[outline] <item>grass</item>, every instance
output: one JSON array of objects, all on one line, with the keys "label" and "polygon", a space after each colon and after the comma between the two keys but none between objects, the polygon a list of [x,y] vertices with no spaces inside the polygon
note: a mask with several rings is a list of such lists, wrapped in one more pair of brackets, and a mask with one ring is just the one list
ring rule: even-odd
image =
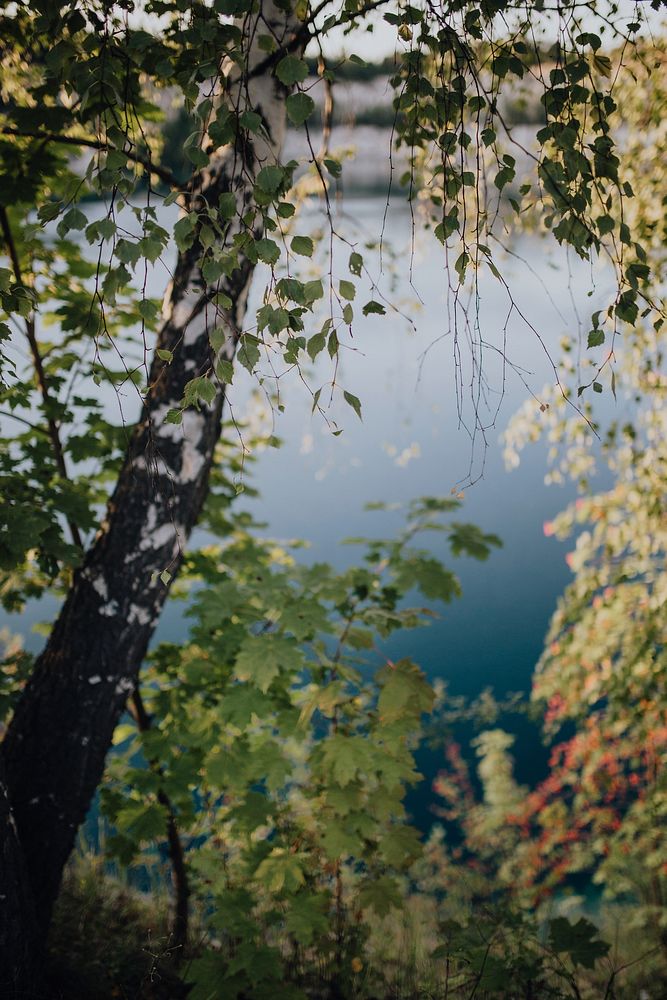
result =
[{"label": "grass", "polygon": [[188,995],[176,973],[168,926],[168,900],[166,896],[142,894],[105,874],[102,862],[93,856],[77,860],[68,868],[54,914],[49,943],[49,996],[54,1000],[138,1000],[143,997],[158,1000],[173,1000]]},{"label": "grass", "polygon": [[[667,994],[667,953],[660,946],[660,927],[633,926],[636,907],[604,904],[596,921],[612,950],[591,970],[579,967],[574,990],[560,974],[539,977],[527,993],[524,977],[515,978],[516,967],[506,957],[528,955],[512,927],[511,918],[489,931],[488,921],[478,928],[480,935],[496,941],[493,951],[508,975],[506,987],[481,975],[477,983],[473,964],[458,961],[456,950],[443,958],[443,915],[433,897],[425,893],[409,896],[405,910],[375,921],[354,976],[345,975],[345,986],[337,992],[316,955],[310,955],[301,979],[305,995],[318,1000],[390,1000],[489,1000],[511,1000],[579,997],[583,1000],[662,1000]],[[99,857],[89,854],[78,857],[68,869],[53,918],[47,988],[49,1000],[180,1000],[190,993],[179,974],[176,958],[184,957],[181,968],[187,972],[192,955],[178,956],[171,945],[169,930],[169,898],[165,886],[152,893],[142,893],[106,873]],[[569,911],[572,920],[585,912]],[[243,1000],[256,999],[244,993]],[[281,1000],[279,987],[274,999]]]}]

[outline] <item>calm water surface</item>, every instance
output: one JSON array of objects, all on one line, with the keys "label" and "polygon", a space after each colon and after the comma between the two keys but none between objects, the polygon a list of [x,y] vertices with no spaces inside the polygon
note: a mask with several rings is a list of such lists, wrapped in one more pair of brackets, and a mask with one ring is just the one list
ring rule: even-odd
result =
[{"label": "calm water surface", "polygon": [[[367,500],[404,501],[423,495],[445,494],[471,479],[458,520],[468,520],[501,537],[504,545],[484,563],[449,558],[437,535],[427,541],[459,573],[464,597],[439,611],[441,616],[428,628],[395,637],[384,648],[391,658],[410,654],[431,676],[445,679],[452,693],[473,696],[489,685],[499,694],[527,690],[555,602],[570,578],[564,558],[568,545],[544,537],[543,527],[573,496],[572,486],[545,487],[546,448],[533,445],[516,471],[505,471],[499,434],[527,394],[525,382],[537,393],[554,374],[539,337],[511,307],[506,290],[487,271],[481,275],[477,300],[471,301],[471,326],[459,326],[460,366],[456,361],[452,308],[442,249],[429,237],[414,236],[408,209],[396,204],[386,219],[383,288],[400,311],[361,319],[361,307],[368,297],[358,293],[355,335],[344,342],[337,382],[362,399],[363,422],[346,406],[334,405],[327,413],[344,431],[336,438],[321,416],[311,416],[311,396],[292,374],[279,380],[285,412],[272,411],[273,431],[285,442],[281,448],[262,451],[251,474],[261,498],[241,500],[274,538],[306,538],[311,544],[298,558],[349,564],[356,550],[338,543],[350,535],[387,536],[401,528],[401,514],[363,511]],[[547,245],[534,236],[515,241],[511,248],[529,264],[508,257],[502,267],[517,305],[557,359],[560,336],[578,330],[577,312],[590,315],[591,273],[577,260],[570,275],[566,255],[548,256]],[[380,231],[385,207],[381,199],[349,200],[336,218],[336,228],[361,246]],[[537,730],[514,718],[519,780],[536,780],[545,765]],[[429,785],[441,762],[441,754],[424,750],[419,759],[427,779],[408,802],[417,822],[424,828],[431,822]],[[39,650],[42,640],[30,630],[36,621],[52,620],[56,603],[45,601],[0,621],[23,633],[28,647]],[[165,611],[155,639],[181,640],[188,629],[180,607],[174,604]],[[241,370],[229,395],[235,416],[245,415],[256,383]],[[467,341],[472,339],[476,358],[483,340],[483,368],[487,383],[481,396]],[[471,435],[474,398],[483,423],[490,423],[500,403],[499,416],[483,437]],[[314,389],[331,376],[328,360],[320,359],[307,376]],[[364,251],[372,276],[379,276],[378,251]],[[160,294],[165,281],[165,270],[155,269],[151,294]],[[524,370],[521,378],[503,364],[499,349]],[[340,276],[345,277],[349,246],[339,257]],[[598,295],[604,293],[604,275],[598,277]],[[128,414],[137,408],[129,397],[125,404]],[[119,404],[110,396],[110,413]]]}]

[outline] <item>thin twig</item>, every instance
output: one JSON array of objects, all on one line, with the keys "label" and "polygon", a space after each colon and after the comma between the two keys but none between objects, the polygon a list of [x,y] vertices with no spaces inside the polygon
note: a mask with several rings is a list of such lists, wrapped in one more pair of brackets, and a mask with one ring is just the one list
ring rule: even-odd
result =
[{"label": "thin twig", "polygon": [[[49,435],[57,468],[62,479],[70,481],[68,473],[58,425],[53,415],[56,402],[51,395],[45,373],[42,358],[36,337],[34,311],[31,311],[25,322],[26,334],[29,344],[38,385],[42,398]],[[11,230],[6,208],[0,205],[0,225],[17,284],[26,289],[22,274],[18,254]],[[73,542],[78,548],[83,549],[83,542],[77,525],[71,518],[67,518],[67,522]]]}]

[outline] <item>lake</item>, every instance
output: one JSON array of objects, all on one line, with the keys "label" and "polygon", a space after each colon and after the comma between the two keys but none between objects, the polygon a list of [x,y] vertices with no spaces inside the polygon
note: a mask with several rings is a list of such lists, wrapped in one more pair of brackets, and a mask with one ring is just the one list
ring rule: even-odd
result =
[{"label": "lake", "polygon": [[[510,691],[527,691],[555,602],[571,577],[564,558],[569,546],[544,536],[543,525],[574,497],[574,486],[545,487],[546,445],[540,444],[525,452],[518,470],[505,470],[500,437],[510,417],[527,396],[526,382],[535,393],[554,376],[544,344],[557,360],[561,336],[579,330],[579,319],[595,307],[587,297],[593,278],[586,266],[531,235],[512,241],[512,256],[500,261],[517,306],[535,331],[511,308],[505,288],[486,270],[481,273],[468,324],[459,316],[459,334],[455,333],[443,248],[428,234],[413,233],[410,211],[399,201],[392,203],[384,224],[384,277],[380,277],[379,251],[364,251],[368,267],[399,311],[357,319],[353,337],[343,341],[337,382],[362,400],[362,422],[347,405],[334,404],[326,414],[343,429],[337,437],[320,415],[311,416],[311,395],[292,373],[280,378],[282,413],[275,408],[263,417],[285,444],[261,452],[251,474],[260,493],[259,499],[240,497],[273,538],[307,538],[311,547],[299,553],[299,559],[327,560],[342,566],[353,560],[356,550],[338,543],[348,535],[387,536],[401,527],[400,513],[362,510],[368,500],[399,501],[464,489],[465,499],[457,519],[470,521],[501,537],[504,545],[484,563],[447,558],[436,537],[428,542],[459,573],[464,597],[439,611],[440,616],[430,627],[395,638],[384,647],[388,657],[412,656],[432,678],[445,678],[452,693],[473,696],[489,685],[500,696]],[[336,211],[336,227],[351,241],[363,244],[381,231],[386,205],[381,198],[348,199]],[[508,724],[517,734],[517,774],[520,781],[536,781],[544,770],[545,756],[537,731],[523,718],[513,717]],[[410,797],[409,807],[421,829],[431,823],[429,785],[442,761],[441,754],[424,750],[419,759],[427,779]],[[36,651],[43,641],[29,630],[37,621],[52,620],[56,606],[52,599],[30,605],[23,615],[3,615],[0,622],[25,635],[26,646]],[[241,369],[229,394],[233,414],[240,419],[249,411],[257,382]],[[174,604],[166,609],[155,639],[180,640],[188,628],[181,609]],[[313,389],[331,377],[329,360],[320,358],[307,374]],[[150,294],[160,294],[166,280],[165,268],[152,268]],[[472,432],[474,400],[482,423],[487,423],[486,442]],[[348,246],[337,261],[339,277],[346,277]],[[502,363],[501,351],[525,372],[520,375]],[[482,387],[471,359],[482,363],[486,382]],[[306,215],[315,227],[323,222],[314,206]],[[596,274],[596,296],[604,295],[604,275]],[[118,402],[110,392],[106,408],[117,416]],[[168,227],[173,221],[171,208],[161,221]],[[135,404],[129,397],[124,408],[127,415]]]}]

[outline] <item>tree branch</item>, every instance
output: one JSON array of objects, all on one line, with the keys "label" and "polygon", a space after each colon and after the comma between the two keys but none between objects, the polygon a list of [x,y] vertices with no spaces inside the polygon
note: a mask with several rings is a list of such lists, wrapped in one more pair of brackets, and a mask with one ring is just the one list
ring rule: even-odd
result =
[{"label": "tree branch", "polygon": [[[67,145],[91,148],[101,151],[110,151],[118,148],[96,139],[61,135],[54,133],[21,130],[10,126],[5,126],[0,130],[0,134],[21,138],[27,138]],[[128,159],[142,166],[161,180],[170,187],[179,191],[183,186],[173,174],[167,169],[158,164],[154,164],[150,159],[132,151],[120,150]]]},{"label": "tree branch", "polygon": [[[34,312],[26,319],[26,335],[29,343],[38,385],[42,398],[49,435],[57,468],[61,477],[69,482],[69,477],[58,426],[53,416],[55,402],[51,396],[43,365],[43,361],[36,338]],[[17,284],[25,288],[17,250],[13,237],[6,208],[0,205],[0,224]],[[79,548],[83,550],[83,542],[78,527],[69,517],[67,521],[73,543]]]},{"label": "tree branch", "polygon": [[[286,55],[303,48],[311,38],[315,36],[314,22],[319,15],[330,4],[331,0],[322,0],[319,4],[293,34],[288,42],[280,46],[250,70],[245,77],[249,80],[267,72]],[[336,23],[337,27],[350,23],[356,19],[365,15],[380,7],[389,4],[393,0],[370,0],[362,9],[352,12],[347,12],[338,17]]]},{"label": "tree branch", "polygon": [[[183,847],[176,822],[176,815],[172,802],[163,788],[159,788],[157,794],[158,801],[167,810],[167,841],[172,870],[175,895],[175,910],[173,928],[173,937],[174,945],[179,951],[177,960],[181,958],[188,939],[189,909],[189,901],[190,889]],[[140,732],[146,732],[152,728],[152,720],[144,705],[138,686],[134,690],[128,703],[128,707]],[[151,769],[161,777],[164,769],[152,758],[148,762]]]}]

